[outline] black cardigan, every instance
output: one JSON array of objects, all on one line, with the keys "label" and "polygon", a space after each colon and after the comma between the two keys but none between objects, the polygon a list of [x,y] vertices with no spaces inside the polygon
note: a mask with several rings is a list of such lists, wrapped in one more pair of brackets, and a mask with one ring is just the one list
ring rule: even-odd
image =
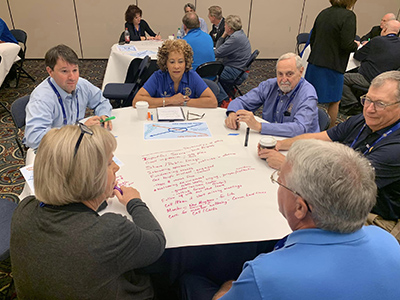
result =
[{"label": "black cardigan", "polygon": [[[130,40],[133,41],[139,41],[141,40],[140,36],[145,36],[145,32],[149,33],[147,34],[153,37],[156,36],[156,35],[145,20],[142,19],[140,22],[139,27],[139,32],[136,31],[134,27],[133,23],[130,23],[126,22],[125,24],[125,28],[128,28],[128,30],[130,34]],[[121,39],[122,37],[122,41],[120,39],[120,42],[125,41],[124,40],[124,36],[122,34]]]}]

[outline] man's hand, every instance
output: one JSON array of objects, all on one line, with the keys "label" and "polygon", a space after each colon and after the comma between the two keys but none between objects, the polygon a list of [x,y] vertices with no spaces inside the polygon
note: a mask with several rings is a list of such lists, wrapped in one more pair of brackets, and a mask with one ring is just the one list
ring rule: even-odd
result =
[{"label": "man's hand", "polygon": [[[88,119],[84,124],[87,126],[99,125],[103,124],[99,121],[101,120],[104,120],[108,117],[104,115],[102,116],[94,116]],[[104,128],[111,130],[112,130],[112,122],[110,121],[103,123]]]},{"label": "man's hand", "polygon": [[139,191],[131,187],[120,186],[121,191],[122,189],[123,194],[122,194],[116,189],[114,189],[114,195],[117,197],[121,204],[125,205],[126,206],[130,200],[134,199],[135,198],[141,198]]},{"label": "man's hand", "polygon": [[258,156],[261,158],[266,159],[267,162],[270,167],[274,169],[280,170],[280,169],[283,164],[285,160],[285,156],[274,149],[261,149],[259,143],[258,146]]},{"label": "man's hand", "polygon": [[228,128],[236,130],[239,129],[240,125],[241,124],[237,122],[237,114],[234,112],[230,112],[228,116],[225,120],[225,124]]},{"label": "man's hand", "polygon": [[[107,121],[107,122],[102,123],[105,129],[113,130],[112,129],[112,123],[111,121]],[[108,117],[104,115],[100,117],[102,119],[100,120],[104,120]]]},{"label": "man's hand", "polygon": [[249,128],[258,132],[261,132],[262,127],[261,123],[256,120],[253,113],[249,111],[245,110],[239,110],[236,112],[237,118],[237,122],[245,122]]}]

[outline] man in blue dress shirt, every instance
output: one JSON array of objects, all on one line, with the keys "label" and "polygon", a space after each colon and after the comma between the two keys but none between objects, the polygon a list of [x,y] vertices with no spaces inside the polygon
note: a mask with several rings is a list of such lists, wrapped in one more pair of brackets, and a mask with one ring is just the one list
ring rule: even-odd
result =
[{"label": "man in blue dress shirt", "polygon": [[200,65],[206,62],[215,61],[215,57],[213,47],[213,42],[211,36],[207,33],[203,32],[200,28],[200,23],[197,14],[193,12],[188,12],[190,13],[186,13],[182,20],[184,25],[184,29],[187,35],[183,38],[192,48],[193,52],[193,56],[192,69],[195,70]]},{"label": "man in blue dress shirt", "polygon": [[[78,56],[72,49],[65,45],[59,45],[50,49],[45,56],[46,69],[49,75],[42,83],[38,85],[30,95],[30,99],[26,107],[26,121],[24,142],[27,147],[34,149],[38,147],[42,138],[51,128],[56,127],[58,128],[68,124],[74,124],[85,117],[86,108],[94,109],[95,116],[88,119],[85,123],[87,126],[96,125],[100,125],[100,120],[103,120],[110,116],[112,107],[108,100],[102,96],[102,91],[85,79],[79,77]],[[105,127],[111,129],[111,122],[104,122]]]},{"label": "man in blue dress shirt", "polygon": [[[258,87],[253,89],[246,94],[233,100],[229,105],[227,109],[227,113],[228,117],[225,121],[226,126],[231,129],[238,129],[242,121],[250,128],[262,134],[290,137],[305,133],[310,133],[319,132],[317,100],[317,95],[313,86],[301,77],[304,69],[301,62],[301,58],[293,53],[288,53],[281,56],[277,62],[277,78],[269,79],[261,83]],[[260,106],[263,106],[262,118],[270,123],[258,122],[255,118],[253,112],[257,110]]]}]

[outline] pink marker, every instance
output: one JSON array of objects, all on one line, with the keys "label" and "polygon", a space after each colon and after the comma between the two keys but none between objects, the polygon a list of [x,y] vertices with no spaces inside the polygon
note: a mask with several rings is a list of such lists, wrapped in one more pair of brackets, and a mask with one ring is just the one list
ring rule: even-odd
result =
[{"label": "pink marker", "polygon": [[123,193],[121,189],[116,185],[115,187],[114,185],[114,189],[119,191],[122,196],[123,194]]}]

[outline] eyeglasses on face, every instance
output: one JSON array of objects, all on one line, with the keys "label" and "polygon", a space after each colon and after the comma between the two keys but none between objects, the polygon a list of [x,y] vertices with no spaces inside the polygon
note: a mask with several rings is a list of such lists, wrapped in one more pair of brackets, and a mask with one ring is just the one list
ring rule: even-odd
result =
[{"label": "eyeglasses on face", "polygon": [[312,212],[308,203],[299,193],[290,188],[283,184],[279,182],[277,178],[279,177],[279,173],[281,173],[277,170],[276,170],[271,174],[270,179],[272,183],[275,183],[288,190],[297,196],[301,197],[305,203],[309,212],[311,213]]},{"label": "eyeglasses on face", "polygon": [[80,126],[81,133],[79,137],[75,146],[74,153],[74,159],[76,155],[83,138],[83,137],[85,133],[91,136],[93,135],[93,131],[90,128],[83,124],[79,122],[78,123],[79,128]]},{"label": "eyeglasses on face", "polygon": [[368,107],[372,104],[373,104],[376,111],[382,111],[386,109],[386,107],[394,105],[400,103],[400,101],[388,104],[383,102],[384,101],[378,100],[374,101],[369,98],[365,95],[364,95],[360,97],[360,101],[363,106]]}]

